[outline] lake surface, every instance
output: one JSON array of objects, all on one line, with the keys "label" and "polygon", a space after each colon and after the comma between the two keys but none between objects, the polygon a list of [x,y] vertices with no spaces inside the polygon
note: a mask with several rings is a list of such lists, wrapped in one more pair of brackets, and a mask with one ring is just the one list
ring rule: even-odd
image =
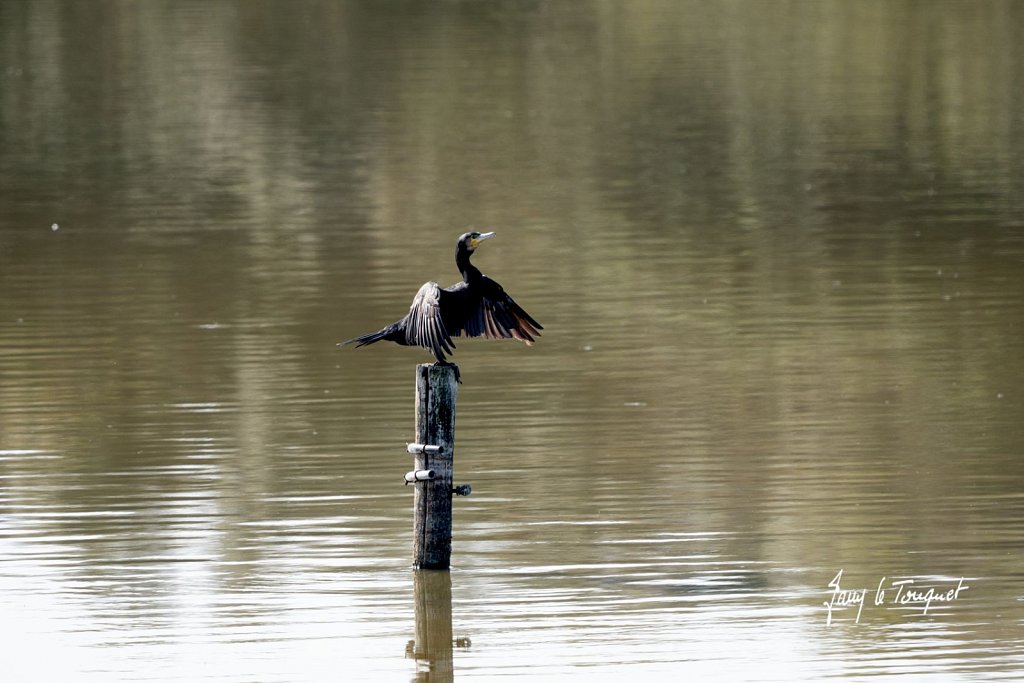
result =
[{"label": "lake surface", "polygon": [[[88,2],[0,3],[0,626],[6,675],[11,681],[620,680],[1019,680],[1024,674],[1024,152],[1024,5],[1012,2]],[[456,499],[451,575],[411,571],[412,488],[402,486],[413,429],[414,366],[429,355],[393,345],[338,349],[336,343],[399,319],[423,281],[455,282],[454,240],[466,229],[496,230],[474,259],[546,327],[538,344],[461,341],[455,482],[473,484],[472,496]]]}]

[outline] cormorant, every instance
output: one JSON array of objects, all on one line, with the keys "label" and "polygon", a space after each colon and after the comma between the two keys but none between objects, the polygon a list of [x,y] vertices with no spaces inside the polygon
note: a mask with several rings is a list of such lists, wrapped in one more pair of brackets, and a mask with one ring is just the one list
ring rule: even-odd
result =
[{"label": "cormorant", "polygon": [[463,277],[463,281],[443,289],[435,281],[427,282],[418,290],[406,317],[378,331],[345,341],[341,344],[356,344],[357,348],[382,340],[425,348],[433,354],[439,364],[449,365],[445,355],[451,355],[455,346],[452,338],[465,334],[467,337],[514,338],[531,345],[543,327],[510,297],[499,284],[485,275],[470,262],[470,257],[481,242],[494,237],[494,232],[479,233],[474,231],[462,234],[457,242],[456,264]]}]

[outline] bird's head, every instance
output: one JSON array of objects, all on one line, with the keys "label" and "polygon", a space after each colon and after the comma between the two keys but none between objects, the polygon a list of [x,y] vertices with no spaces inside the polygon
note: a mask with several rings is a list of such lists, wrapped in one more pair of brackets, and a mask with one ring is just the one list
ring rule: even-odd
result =
[{"label": "bird's head", "polygon": [[480,243],[495,236],[495,232],[490,232],[482,233],[473,231],[465,233],[459,238],[458,245],[459,250],[463,250],[471,254],[478,247]]}]

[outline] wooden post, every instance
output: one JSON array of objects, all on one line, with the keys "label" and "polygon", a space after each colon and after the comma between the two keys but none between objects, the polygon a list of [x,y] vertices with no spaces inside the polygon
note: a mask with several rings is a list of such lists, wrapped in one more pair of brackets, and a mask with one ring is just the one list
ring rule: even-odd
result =
[{"label": "wooden post", "polygon": [[449,569],[451,551],[453,478],[454,428],[456,401],[456,367],[452,365],[419,364],[416,373],[415,431],[417,444],[439,446],[440,450],[424,448],[415,454],[415,471],[433,471],[433,478],[415,481],[414,504],[414,534],[413,565],[419,569]]}]

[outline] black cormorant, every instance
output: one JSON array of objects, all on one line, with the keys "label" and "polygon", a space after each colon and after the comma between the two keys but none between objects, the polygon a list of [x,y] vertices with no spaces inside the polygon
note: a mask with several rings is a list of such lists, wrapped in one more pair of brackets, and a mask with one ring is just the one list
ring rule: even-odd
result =
[{"label": "black cormorant", "polygon": [[414,298],[408,314],[402,319],[378,331],[346,341],[341,344],[355,344],[358,348],[384,339],[403,345],[419,346],[431,351],[438,363],[447,365],[446,355],[451,355],[455,345],[451,338],[463,335],[468,337],[515,338],[531,346],[543,327],[512,299],[498,283],[485,275],[470,262],[470,257],[481,242],[495,236],[494,232],[481,233],[473,231],[462,234],[457,242],[456,264],[463,277],[463,281],[443,289],[433,280],[423,285]]}]

